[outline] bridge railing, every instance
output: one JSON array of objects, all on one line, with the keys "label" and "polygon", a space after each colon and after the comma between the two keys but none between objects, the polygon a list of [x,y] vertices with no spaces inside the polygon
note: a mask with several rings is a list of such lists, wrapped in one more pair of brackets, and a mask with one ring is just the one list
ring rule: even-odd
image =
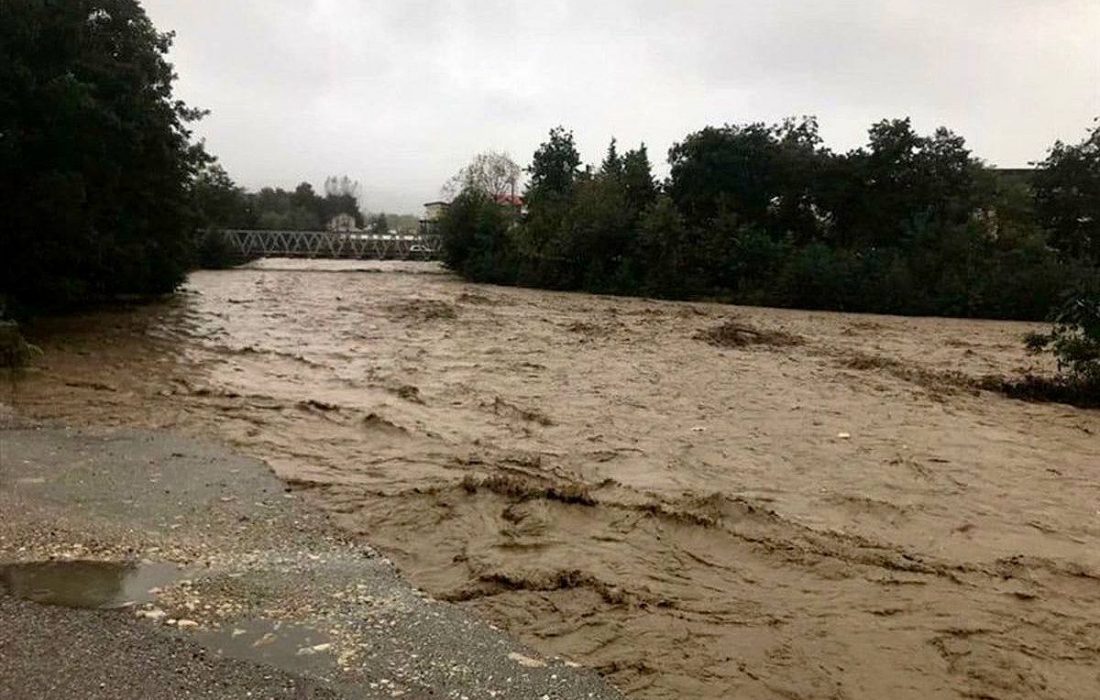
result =
[{"label": "bridge railing", "polygon": [[231,249],[245,257],[289,257],[355,259],[437,259],[440,253],[441,238],[437,235],[423,235],[376,234],[352,231],[295,231],[273,230],[245,230],[229,229],[220,232]]}]

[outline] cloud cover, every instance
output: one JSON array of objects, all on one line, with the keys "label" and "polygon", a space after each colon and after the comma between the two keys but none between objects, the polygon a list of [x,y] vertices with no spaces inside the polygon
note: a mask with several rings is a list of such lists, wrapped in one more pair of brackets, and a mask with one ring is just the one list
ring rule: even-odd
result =
[{"label": "cloud cover", "polygon": [[292,186],[303,179],[320,185],[328,174],[346,174],[362,182],[367,209],[416,213],[473,154],[489,148],[508,151],[523,165],[552,125],[573,128],[586,160],[597,161],[612,135],[627,147],[645,140],[655,163],[663,163],[669,145],[707,124],[778,120],[788,115],[817,114],[826,143],[836,151],[863,145],[869,124],[882,118],[911,116],[921,132],[943,124],[964,135],[975,154],[998,166],[1021,166],[1040,157],[1055,139],[1078,141],[1100,111],[1100,3],[1095,0],[775,0],[765,3],[748,0],[539,0],[143,0],[158,29],[178,32],[172,58],[180,77],[177,96],[212,113],[195,129],[240,184]]}]

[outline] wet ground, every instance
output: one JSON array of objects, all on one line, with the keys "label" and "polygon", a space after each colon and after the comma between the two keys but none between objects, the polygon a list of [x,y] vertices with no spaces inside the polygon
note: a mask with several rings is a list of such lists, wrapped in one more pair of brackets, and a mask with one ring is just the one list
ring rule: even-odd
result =
[{"label": "wet ground", "polygon": [[154,590],[181,578],[182,568],[176,564],[133,561],[74,560],[37,561],[0,564],[0,592],[37,603],[77,608],[109,609],[154,602]]},{"label": "wet ground", "polygon": [[154,630],[146,621],[114,611],[71,609],[36,604],[0,595],[0,698],[19,700],[176,700],[194,698],[221,700],[248,698],[311,700],[337,700],[344,697],[324,683],[266,666],[245,664],[218,657],[183,633],[167,634]]},{"label": "wet ground", "polygon": [[391,563],[368,546],[350,541],[326,523],[326,518],[287,490],[261,462],[236,456],[220,445],[160,432],[10,428],[0,431],[0,698],[26,700],[72,698],[369,698],[616,698],[595,675],[522,646],[450,604],[434,601],[399,578]]},{"label": "wet ground", "polygon": [[20,413],[44,418],[165,428],[220,437],[267,461],[296,494],[326,512],[345,533],[378,546],[413,583],[470,609],[539,649],[595,668],[636,697],[1090,697],[1100,677],[1100,413],[1056,405],[1029,404],[973,388],[977,378],[1053,369],[1022,350],[1029,324],[846,315],[571,295],[464,284],[431,266],[269,261],[253,269],[193,275],[188,293],[166,305],[100,313],[31,329],[46,357],[10,395]]}]

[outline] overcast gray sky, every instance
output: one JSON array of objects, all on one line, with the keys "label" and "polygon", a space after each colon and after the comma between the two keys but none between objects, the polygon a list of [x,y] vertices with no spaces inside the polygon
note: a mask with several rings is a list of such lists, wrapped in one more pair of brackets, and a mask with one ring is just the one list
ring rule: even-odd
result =
[{"label": "overcast gray sky", "polygon": [[574,130],[586,161],[597,161],[613,134],[624,147],[645,140],[655,163],[663,164],[670,144],[707,124],[778,120],[788,115],[817,114],[826,143],[837,151],[863,145],[869,124],[882,118],[909,115],[922,133],[944,124],[966,137],[975,154],[998,166],[1021,166],[1040,157],[1055,139],[1079,141],[1100,113],[1100,0],[418,0],[143,0],[157,27],[178,32],[172,58],[180,75],[177,96],[212,112],[196,130],[242,186],[321,184],[328,174],[346,174],[362,182],[367,209],[416,213],[474,153],[487,149],[507,150],[524,166],[550,127],[561,124]]}]

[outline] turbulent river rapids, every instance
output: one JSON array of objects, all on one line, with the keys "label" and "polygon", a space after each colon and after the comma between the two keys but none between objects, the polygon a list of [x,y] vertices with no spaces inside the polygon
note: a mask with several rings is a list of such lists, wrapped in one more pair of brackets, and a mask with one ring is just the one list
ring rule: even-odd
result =
[{"label": "turbulent river rapids", "polygon": [[412,582],[434,596],[469,608],[544,652],[595,668],[630,696],[644,698],[1071,698],[1100,697],[1100,412],[1018,401],[974,388],[971,378],[1051,369],[1025,353],[1020,339],[1032,324],[865,316],[617,298],[471,285],[430,264],[269,260],[238,270],[194,273],[183,292],[170,301],[38,323],[30,333],[45,355],[10,392],[16,411],[38,418],[78,423],[151,426],[220,438],[257,457],[346,530],[385,551]]}]

